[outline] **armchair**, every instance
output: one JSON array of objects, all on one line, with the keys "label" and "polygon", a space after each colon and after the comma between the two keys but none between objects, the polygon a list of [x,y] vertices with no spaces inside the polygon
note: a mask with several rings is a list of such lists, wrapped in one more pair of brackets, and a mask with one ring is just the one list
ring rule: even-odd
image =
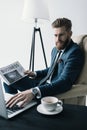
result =
[{"label": "armchair", "polygon": [[76,84],[72,86],[71,90],[68,91],[64,93],[57,95],[57,97],[63,101],[65,103],[70,104],[85,105],[86,105],[86,101],[87,89],[87,35],[78,35],[80,36],[76,36],[72,37],[73,41],[74,41],[78,44],[79,44],[82,49],[83,49],[85,56],[85,61],[83,69],[80,75]]}]

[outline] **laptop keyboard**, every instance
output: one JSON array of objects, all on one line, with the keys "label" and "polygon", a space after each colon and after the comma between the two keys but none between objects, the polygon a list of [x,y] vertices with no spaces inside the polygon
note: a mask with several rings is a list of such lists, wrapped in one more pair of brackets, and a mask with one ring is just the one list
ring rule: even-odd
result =
[{"label": "laptop keyboard", "polygon": [[6,109],[7,109],[8,114],[11,114],[23,108],[24,107],[20,107],[17,105],[15,105],[11,108],[7,107]]}]

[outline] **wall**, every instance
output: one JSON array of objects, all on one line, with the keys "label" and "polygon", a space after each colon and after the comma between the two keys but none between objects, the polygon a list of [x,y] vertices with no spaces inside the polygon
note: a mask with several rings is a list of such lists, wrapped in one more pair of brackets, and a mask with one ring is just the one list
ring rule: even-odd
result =
[{"label": "wall", "polygon": [[[0,67],[4,66],[13,62],[17,60],[19,60],[21,64],[26,68],[24,69],[28,69],[29,62],[29,58],[31,45],[32,33],[33,29],[33,25],[29,23],[25,23],[25,22],[21,20],[23,5],[24,0],[0,0],[0,46]],[[86,26],[87,20],[87,1],[85,0],[75,0],[77,1],[70,0],[64,1],[66,0],[48,0],[49,9],[50,13],[50,17],[51,19],[49,23],[48,24],[40,25],[41,27],[43,39],[44,44],[47,58],[48,64],[49,65],[50,60],[50,56],[51,50],[54,45],[52,28],[51,27],[51,22],[57,18],[58,17],[67,17],[71,19],[73,24],[73,35],[77,35],[85,33],[87,34],[87,24]],[[42,53],[41,46],[41,45],[38,34],[36,36],[36,46],[35,69],[41,69],[45,67]]]},{"label": "wall", "polygon": [[86,22],[87,24],[87,12],[86,14],[87,8],[87,1],[85,0],[79,0],[81,1],[77,0],[73,1],[74,0],[65,0],[67,1],[63,0],[51,0],[51,3],[50,0],[47,1],[51,4],[49,4],[50,9],[49,7],[51,14],[51,19],[52,21],[56,19],[54,18],[61,17],[67,17],[71,19],[73,24],[73,34],[75,35],[84,34],[82,33],[87,33]]}]

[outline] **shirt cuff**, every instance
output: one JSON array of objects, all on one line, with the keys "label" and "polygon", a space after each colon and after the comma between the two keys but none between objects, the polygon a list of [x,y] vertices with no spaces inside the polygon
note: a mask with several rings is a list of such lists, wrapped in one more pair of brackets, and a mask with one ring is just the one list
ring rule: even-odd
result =
[{"label": "shirt cuff", "polygon": [[37,77],[37,73],[35,72],[34,71],[35,77],[36,78]]}]

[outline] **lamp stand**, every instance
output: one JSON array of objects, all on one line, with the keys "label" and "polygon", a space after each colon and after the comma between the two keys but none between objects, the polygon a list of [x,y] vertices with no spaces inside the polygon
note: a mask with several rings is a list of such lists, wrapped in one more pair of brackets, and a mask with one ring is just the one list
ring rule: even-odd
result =
[{"label": "lamp stand", "polygon": [[30,55],[30,61],[29,70],[35,71],[34,70],[34,63],[35,49],[35,33],[38,32],[39,32],[39,34],[41,42],[42,49],[45,63],[46,68],[47,66],[47,62],[44,48],[42,36],[40,28],[38,28],[34,27],[32,38],[31,52]]}]

